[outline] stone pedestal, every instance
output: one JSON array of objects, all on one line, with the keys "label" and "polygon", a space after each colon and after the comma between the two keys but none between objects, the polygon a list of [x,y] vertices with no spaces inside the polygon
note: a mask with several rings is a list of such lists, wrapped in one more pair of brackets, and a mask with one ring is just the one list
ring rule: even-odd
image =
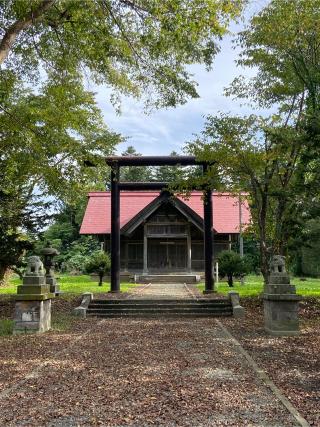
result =
[{"label": "stone pedestal", "polygon": [[37,333],[45,332],[51,328],[51,299],[55,296],[50,291],[50,285],[46,284],[46,280],[43,269],[42,263],[38,257],[30,257],[28,261],[28,266],[27,271],[23,279],[23,284],[18,286],[17,293],[15,297],[16,302],[15,306],[14,327],[13,332],[14,334]]},{"label": "stone pedestal", "polygon": [[15,319],[13,334],[42,333],[48,331],[51,327],[51,299],[40,301],[16,301],[15,310],[15,314],[14,321]]},{"label": "stone pedestal", "polygon": [[60,288],[59,284],[58,284],[56,279],[53,274],[48,274],[50,275],[46,275],[46,282],[50,287],[50,292],[55,295],[59,295],[60,293]]},{"label": "stone pedestal", "polygon": [[298,313],[300,296],[296,295],[296,290],[294,285],[290,283],[290,279],[285,269],[284,257],[274,256],[271,265],[271,272],[269,278],[269,283],[265,285],[263,294],[264,306],[264,314],[265,330],[270,334],[274,336],[293,336],[299,334],[299,324]]},{"label": "stone pedestal", "polygon": [[58,284],[54,275],[54,263],[53,258],[57,255],[59,255],[59,252],[54,248],[52,246],[50,242],[47,242],[47,247],[43,248],[42,253],[44,257],[44,265],[46,272],[45,274],[46,278],[46,282],[50,287],[50,292],[54,294],[55,295],[59,295],[60,293],[60,288]]}]

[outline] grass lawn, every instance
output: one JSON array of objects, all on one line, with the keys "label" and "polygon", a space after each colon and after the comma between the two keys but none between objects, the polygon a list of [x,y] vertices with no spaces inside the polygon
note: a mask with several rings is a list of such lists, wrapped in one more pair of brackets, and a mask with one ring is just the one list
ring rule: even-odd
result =
[{"label": "grass lawn", "polygon": [[[58,282],[59,282],[61,291],[67,294],[81,294],[85,292],[91,292],[95,294],[104,293],[110,290],[110,283],[104,283],[103,286],[99,287],[97,282],[91,280],[90,276],[86,275],[75,276],[65,275],[60,275]],[[218,288],[219,293],[226,294],[231,290],[239,292],[240,296],[257,296],[263,291],[263,280],[262,276],[249,275],[245,279],[245,284],[241,285],[239,281],[235,281],[233,289],[229,287],[226,282],[219,282]],[[306,296],[320,296],[320,279],[310,278],[302,282],[299,278],[295,278],[291,281],[296,285],[297,293]],[[17,285],[21,284],[21,280],[14,276],[9,282],[8,286],[4,286],[0,287],[0,294],[5,295],[16,294]],[[136,286],[135,284],[126,282],[127,283],[121,283],[121,291],[126,292],[132,289]],[[197,287],[201,290],[204,290],[204,283],[200,283]]]},{"label": "grass lawn", "polygon": [[[64,275],[60,275],[58,281],[60,286],[60,290],[64,293],[71,294],[81,294],[85,292],[91,292],[95,294],[104,293],[108,292],[110,289],[110,283],[103,283],[103,286],[98,286],[98,282],[92,281],[89,275],[84,275],[76,276]],[[0,295],[16,294],[17,290],[17,285],[20,285],[22,283],[20,279],[16,277],[10,279],[8,286],[0,286]],[[121,291],[125,293],[136,286],[134,283],[129,283],[121,283]]]},{"label": "grass lawn", "polygon": [[10,335],[12,334],[13,324],[14,323],[13,320],[9,319],[0,319],[0,336],[5,336]]},{"label": "grass lawn", "polygon": [[[110,283],[104,283],[100,288],[97,281],[92,281],[89,275],[74,276],[64,275],[60,275],[58,280],[62,294],[58,300],[62,300],[66,303],[73,300],[78,295],[80,295],[85,292],[91,292],[97,295],[108,292],[110,289]],[[53,313],[52,320],[52,330],[62,331],[68,329],[74,320],[73,316],[59,311],[57,313]],[[0,298],[3,301],[7,301],[10,297],[12,295],[16,294],[18,285],[22,283],[18,277],[14,276],[9,280],[8,286],[0,286]],[[13,320],[8,318],[0,318],[0,336],[7,336],[12,334]],[[136,286],[134,283],[121,283],[121,291],[125,293]]]},{"label": "grass lawn", "polygon": [[[235,291],[239,292],[240,296],[256,296],[262,293],[263,289],[263,280],[262,276],[249,275],[245,279],[245,284],[243,285],[238,281],[234,281],[234,287],[230,288],[226,282],[218,282],[218,293],[226,294],[230,291]],[[296,285],[296,290],[298,294],[305,296],[320,296],[320,279],[310,278],[302,282],[299,278],[294,278],[290,281]],[[201,291],[204,290],[204,283],[200,283],[198,287]]]}]

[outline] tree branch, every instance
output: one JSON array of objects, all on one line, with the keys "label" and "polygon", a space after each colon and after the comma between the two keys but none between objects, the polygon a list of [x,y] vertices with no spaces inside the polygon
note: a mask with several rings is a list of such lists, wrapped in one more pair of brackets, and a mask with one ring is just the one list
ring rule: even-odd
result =
[{"label": "tree branch", "polygon": [[40,4],[38,8],[31,12],[23,19],[18,20],[9,27],[5,33],[0,43],[0,65],[5,61],[8,56],[11,49],[16,39],[20,33],[24,30],[28,28],[34,23],[40,20],[46,11],[54,4],[56,0],[43,0]]}]

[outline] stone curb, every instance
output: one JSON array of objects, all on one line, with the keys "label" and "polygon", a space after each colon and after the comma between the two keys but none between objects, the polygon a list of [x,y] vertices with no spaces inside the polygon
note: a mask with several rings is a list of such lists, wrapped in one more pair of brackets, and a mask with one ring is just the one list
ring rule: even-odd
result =
[{"label": "stone curb", "polygon": [[223,324],[217,319],[214,320],[226,335],[234,344],[238,352],[239,353],[244,356],[248,363],[256,374],[258,378],[262,380],[267,387],[269,387],[276,397],[285,407],[291,414],[299,424],[302,427],[310,427],[309,423],[303,418],[297,410],[288,399],[288,398],[284,396],[280,390],[268,376],[264,370],[260,368],[251,356],[233,336]]},{"label": "stone curb", "polygon": [[234,291],[230,291],[229,293],[228,291],[228,297],[232,305],[233,315],[234,318],[241,318],[245,317],[245,309],[240,304],[240,298],[239,293]]},{"label": "stone curb", "polygon": [[74,315],[79,316],[83,318],[86,318],[86,314],[88,307],[90,303],[93,299],[93,293],[89,292],[86,292],[82,294],[82,300],[80,306],[74,308],[73,313]]}]

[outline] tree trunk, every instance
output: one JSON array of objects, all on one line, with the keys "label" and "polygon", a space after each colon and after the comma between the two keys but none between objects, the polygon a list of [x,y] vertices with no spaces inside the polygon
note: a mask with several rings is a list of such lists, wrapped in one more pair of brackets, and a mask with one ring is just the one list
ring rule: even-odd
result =
[{"label": "tree trunk", "polygon": [[302,250],[300,247],[296,252],[296,268],[295,275],[298,276],[302,276],[304,275],[303,268],[303,261]]},{"label": "tree trunk", "polygon": [[99,286],[102,286],[103,282],[103,278],[104,272],[99,272]]},{"label": "tree trunk", "polygon": [[8,266],[0,264],[0,286],[4,284],[5,284],[5,279],[6,273],[8,269]]},{"label": "tree trunk", "polygon": [[269,274],[268,251],[266,237],[266,225],[267,203],[267,197],[264,195],[262,195],[261,206],[259,214],[259,220],[260,248],[261,270],[262,274],[264,278],[264,282],[267,283]]},{"label": "tree trunk", "polygon": [[281,198],[277,200],[278,205],[276,211],[275,220],[276,224],[275,227],[274,246],[276,253],[277,254],[285,256],[286,254],[285,240],[284,231],[284,214],[287,207],[287,201],[286,197],[281,197]]},{"label": "tree trunk", "polygon": [[233,287],[233,274],[229,274],[227,275],[228,279],[228,283],[229,287]]}]

